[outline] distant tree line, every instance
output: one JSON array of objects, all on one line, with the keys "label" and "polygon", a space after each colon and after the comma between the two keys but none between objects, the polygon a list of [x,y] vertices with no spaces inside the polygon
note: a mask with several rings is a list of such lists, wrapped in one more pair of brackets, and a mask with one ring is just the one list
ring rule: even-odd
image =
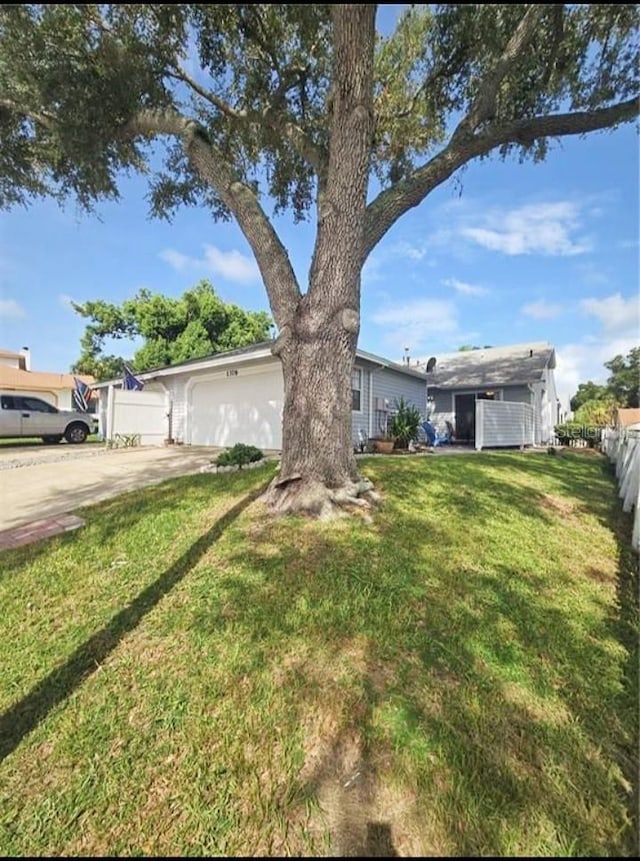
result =
[{"label": "distant tree line", "polygon": [[616,408],[640,408],[640,346],[631,349],[626,356],[618,355],[603,365],[611,372],[605,384],[601,385],[590,381],[580,384],[576,393],[571,399],[570,404],[576,422],[595,425],[605,425],[611,423]]}]

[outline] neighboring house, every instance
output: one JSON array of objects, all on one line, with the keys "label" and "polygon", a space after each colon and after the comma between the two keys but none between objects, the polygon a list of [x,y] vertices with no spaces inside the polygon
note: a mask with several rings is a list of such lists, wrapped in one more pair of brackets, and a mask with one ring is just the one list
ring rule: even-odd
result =
[{"label": "neighboring house", "polygon": [[617,408],[615,418],[615,425],[618,430],[623,429],[635,430],[640,429],[640,408]]},{"label": "neighboring house", "polygon": [[[18,392],[22,395],[29,395],[37,397],[51,404],[59,409],[68,410],[76,409],[72,399],[72,394],[75,389],[75,383],[73,374],[51,373],[32,371],[30,365],[30,352],[27,347],[18,352],[0,350],[0,389],[6,392]],[[93,376],[83,375],[77,376],[91,387],[94,381]]]},{"label": "neighboring house", "polygon": [[[100,432],[108,438],[121,434],[139,433],[143,444],[173,440],[178,443],[208,446],[228,446],[241,442],[269,450],[280,450],[282,445],[282,412],[284,400],[284,388],[281,362],[271,354],[270,341],[136,374],[144,384],[143,392],[120,391],[123,381],[117,380],[98,384],[94,387],[100,394]],[[362,437],[376,437],[385,431],[397,399],[403,396],[407,403],[415,405],[424,416],[426,408],[426,376],[422,371],[358,350],[352,378],[352,434],[355,447]],[[136,414],[136,403],[141,406]],[[144,395],[149,397],[147,406]]]},{"label": "neighboring house", "polygon": [[[532,415],[532,437],[528,434],[527,443],[544,444],[553,440],[555,426],[559,419],[559,402],[556,391],[554,375],[556,360],[554,347],[545,342],[536,342],[509,346],[463,351],[437,356],[434,370],[427,374],[428,404],[431,421],[440,432],[446,432],[447,428],[454,430],[456,442],[476,444],[476,405],[479,400],[501,401],[528,405],[533,409],[526,411],[527,416]],[[525,411],[506,408],[500,411],[511,420],[518,421]],[[500,445],[500,428],[496,428],[493,444]],[[484,445],[491,446],[485,435]]]}]

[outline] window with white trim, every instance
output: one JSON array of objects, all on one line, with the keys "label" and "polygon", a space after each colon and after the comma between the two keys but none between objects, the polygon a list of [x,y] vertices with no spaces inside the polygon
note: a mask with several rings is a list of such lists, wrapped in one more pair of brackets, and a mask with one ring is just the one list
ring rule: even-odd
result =
[{"label": "window with white trim", "polygon": [[362,375],[362,369],[355,368],[352,372],[352,411],[357,412],[361,412]]}]

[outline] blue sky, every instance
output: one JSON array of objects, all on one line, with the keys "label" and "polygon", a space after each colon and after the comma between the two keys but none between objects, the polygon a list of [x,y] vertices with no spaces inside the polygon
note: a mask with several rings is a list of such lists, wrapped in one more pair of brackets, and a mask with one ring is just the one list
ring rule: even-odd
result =
[{"label": "blue sky", "polygon": [[[565,139],[553,145],[545,163],[537,165],[492,159],[471,164],[395,225],[369,257],[363,275],[360,347],[399,361],[407,346],[413,359],[455,351],[461,344],[500,345],[545,340],[557,347],[559,393],[565,407],[580,381],[607,379],[603,362],[640,344],[639,304],[639,154],[637,132],[631,124],[609,133],[596,133],[582,139]],[[69,300],[101,299],[119,303],[143,287],[175,297],[202,278],[209,278],[223,298],[251,310],[268,309],[266,295],[248,245],[235,224],[216,224],[205,211],[181,210],[171,224],[149,220],[143,178],[122,179],[120,203],[99,206],[100,219],[77,213],[72,204],[62,211],[50,200],[0,215],[0,350],[30,346],[34,370],[67,371],[78,355],[84,321],[71,310]],[[275,222],[304,288],[314,239],[314,223],[294,225],[292,219],[280,217]],[[118,342],[123,355],[130,355],[136,345]]]}]

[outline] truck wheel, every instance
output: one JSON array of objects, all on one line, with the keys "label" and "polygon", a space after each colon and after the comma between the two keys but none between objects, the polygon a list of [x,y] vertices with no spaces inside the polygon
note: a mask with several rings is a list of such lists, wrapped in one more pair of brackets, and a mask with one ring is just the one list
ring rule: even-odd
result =
[{"label": "truck wheel", "polygon": [[75,444],[83,443],[86,439],[88,435],[88,428],[83,424],[79,422],[70,424],[67,428],[64,435],[68,443]]},{"label": "truck wheel", "polygon": [[62,435],[51,435],[47,436],[43,436],[42,439],[45,444],[55,444],[59,443],[62,439]]}]

